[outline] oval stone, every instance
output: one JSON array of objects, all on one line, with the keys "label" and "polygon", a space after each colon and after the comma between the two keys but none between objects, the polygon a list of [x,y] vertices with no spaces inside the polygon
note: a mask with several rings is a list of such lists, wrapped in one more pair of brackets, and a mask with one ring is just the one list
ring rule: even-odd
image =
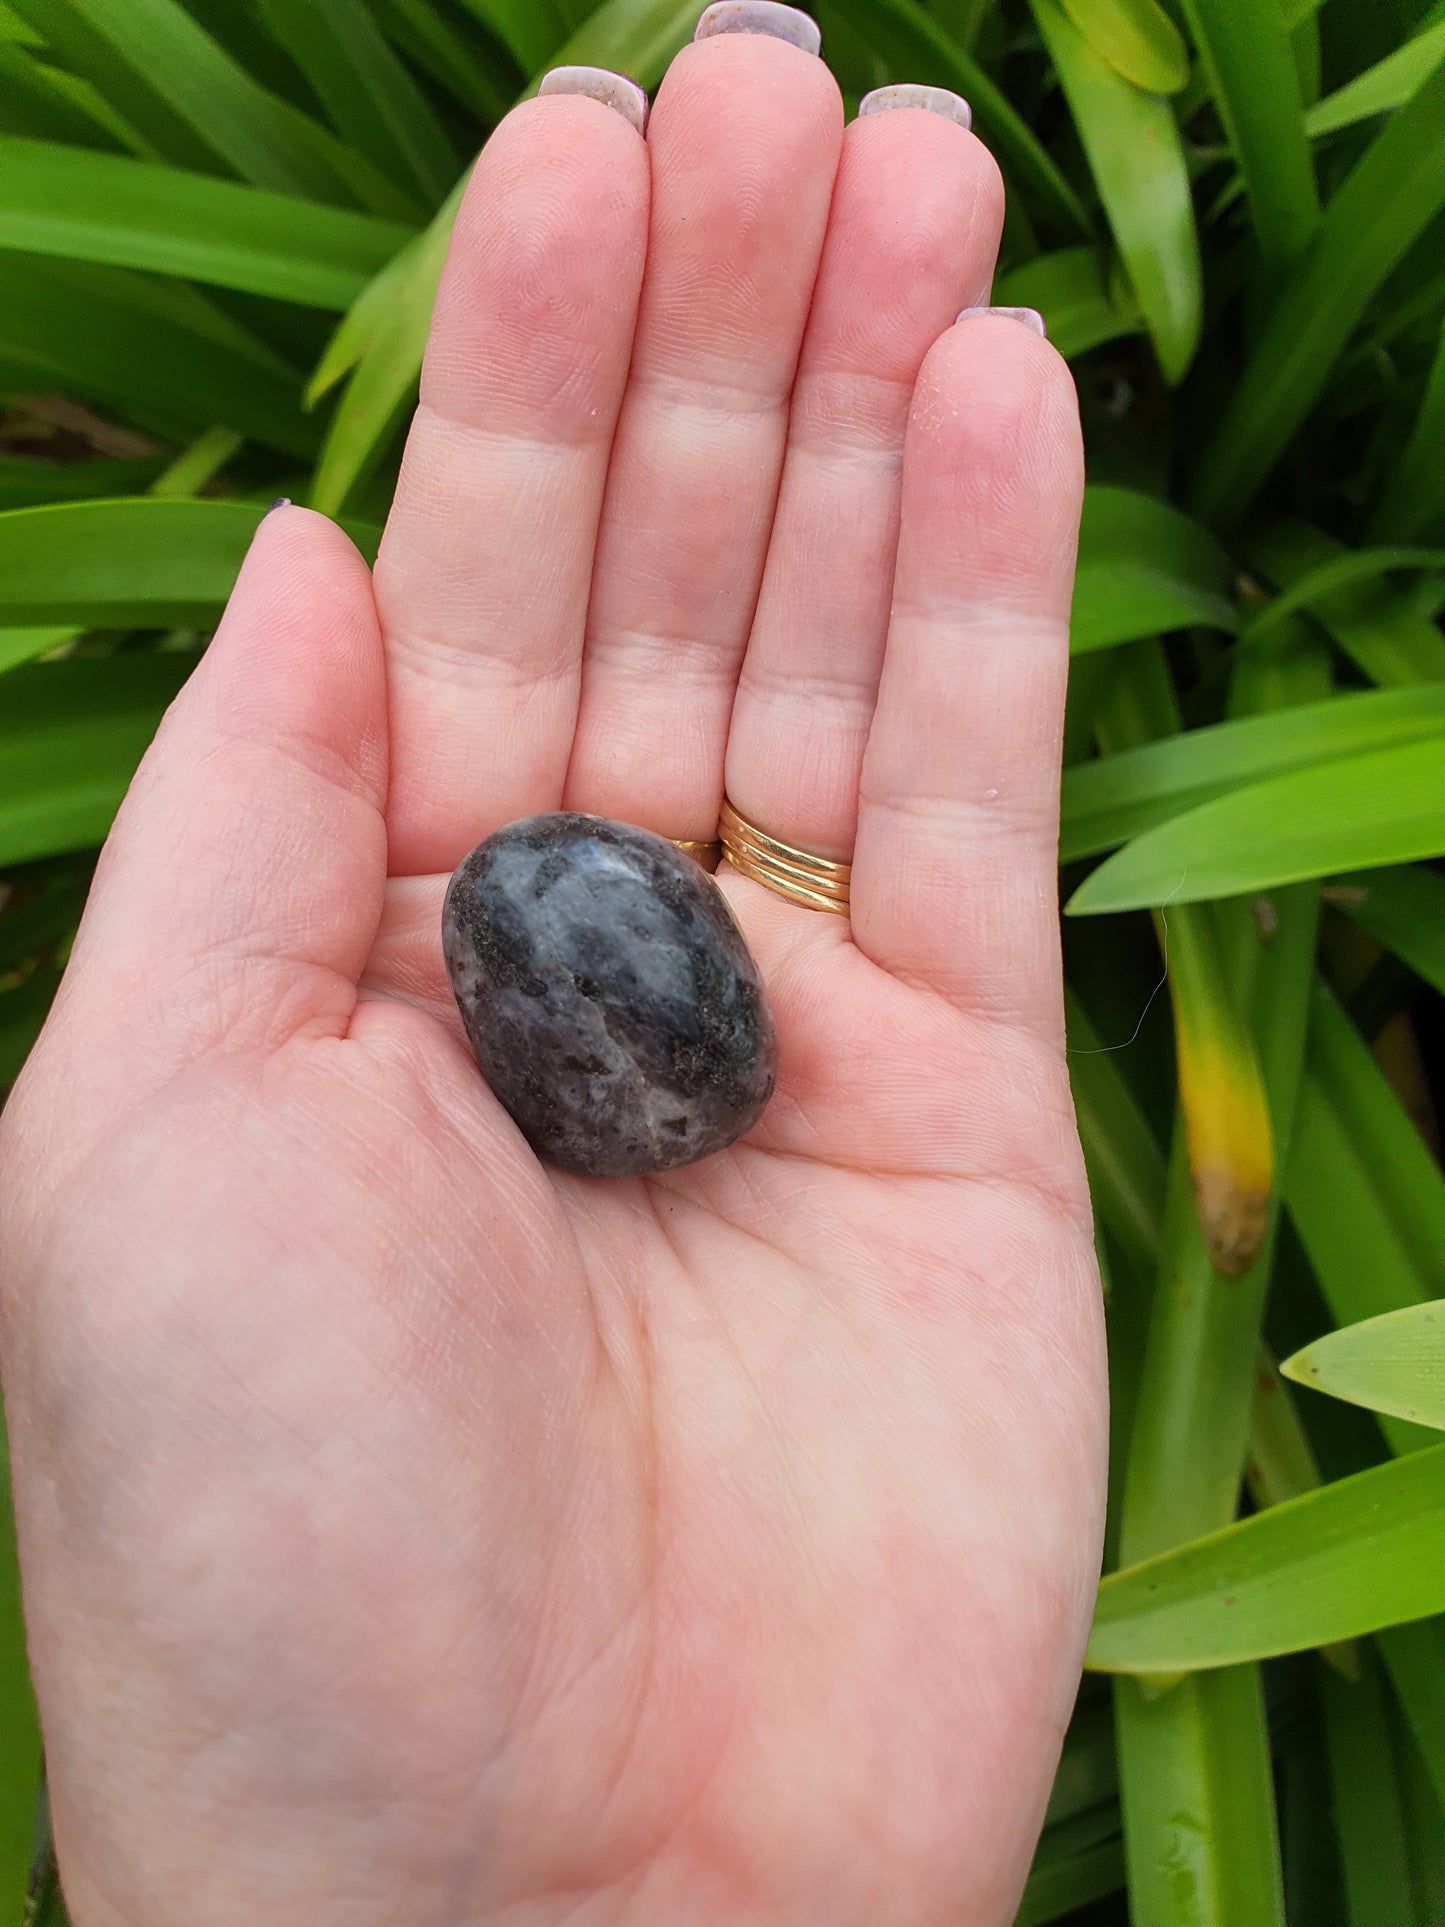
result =
[{"label": "oval stone", "polygon": [[775,1031],[756,964],[713,879],[665,838],[604,818],[562,811],[518,820],[479,843],[456,870],[444,901],[443,938],[450,979],[475,1056],[489,1084],[541,1157],[562,1168],[595,1176],[655,1173],[695,1161],[729,1145],[755,1123],[772,1093],[776,1063]]}]

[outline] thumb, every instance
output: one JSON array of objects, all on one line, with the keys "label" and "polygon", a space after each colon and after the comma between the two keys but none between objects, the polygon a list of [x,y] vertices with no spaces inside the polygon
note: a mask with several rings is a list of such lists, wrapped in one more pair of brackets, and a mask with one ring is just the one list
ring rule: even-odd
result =
[{"label": "thumb", "polygon": [[380,915],[385,877],[386,704],[383,658],[367,566],[344,533],[320,515],[286,505],[262,520],[208,652],[167,713],[113,826],[50,1027],[89,1057],[88,1087],[105,1067],[133,1087],[153,1084],[214,1047],[269,1049],[302,1030],[344,1035]]}]

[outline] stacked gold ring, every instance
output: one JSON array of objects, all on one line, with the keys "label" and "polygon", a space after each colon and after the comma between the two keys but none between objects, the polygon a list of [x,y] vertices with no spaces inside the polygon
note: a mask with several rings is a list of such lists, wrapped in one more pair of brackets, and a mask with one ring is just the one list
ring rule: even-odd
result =
[{"label": "stacked gold ring", "polygon": [[768,835],[744,819],[725,797],[722,807],[718,833],[723,853],[736,871],[752,878],[786,899],[812,909],[844,915],[849,913],[850,865],[810,854]]},{"label": "stacked gold ring", "polygon": [[715,872],[721,857],[722,845],[717,839],[669,839],[684,854],[690,857],[709,873]]}]

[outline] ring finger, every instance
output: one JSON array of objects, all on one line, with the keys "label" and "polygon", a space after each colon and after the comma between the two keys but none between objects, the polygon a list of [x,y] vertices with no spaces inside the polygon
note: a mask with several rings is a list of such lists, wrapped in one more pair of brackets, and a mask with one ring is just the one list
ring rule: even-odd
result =
[{"label": "ring finger", "polygon": [[847,132],[815,301],[796,382],[783,480],[758,610],[735,698],[726,759],[727,793],[741,815],[782,840],[825,857],[852,856],[859,776],[884,653],[899,531],[902,453],[914,383],[927,350],[963,307],[987,301],[1002,223],[1003,193],[997,166],[968,130],[965,103],[940,89],[898,87],[870,97]]}]

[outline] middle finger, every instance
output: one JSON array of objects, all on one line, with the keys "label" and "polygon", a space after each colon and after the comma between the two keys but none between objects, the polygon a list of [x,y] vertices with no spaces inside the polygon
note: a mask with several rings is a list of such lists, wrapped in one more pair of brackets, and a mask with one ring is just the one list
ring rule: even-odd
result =
[{"label": "middle finger", "polygon": [[682,51],[661,88],[650,124],[653,193],[647,265],[631,372],[615,440],[594,576],[577,734],[567,779],[566,805],[622,818],[673,837],[710,838],[717,822],[728,717],[761,579],[786,438],[790,394],[822,245],[841,142],[842,108],[836,85],[820,58],[755,23],[801,29],[793,10],[755,5],[730,11],[754,22],[751,31],[714,33]]}]

